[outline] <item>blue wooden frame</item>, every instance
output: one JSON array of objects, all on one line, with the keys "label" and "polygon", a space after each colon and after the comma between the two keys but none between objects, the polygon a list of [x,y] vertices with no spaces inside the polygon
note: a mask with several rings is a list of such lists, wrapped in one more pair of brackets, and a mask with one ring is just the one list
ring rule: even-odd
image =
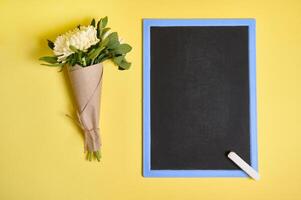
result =
[{"label": "blue wooden frame", "polygon": [[144,67],[143,74],[143,144],[143,173],[144,177],[248,177],[242,170],[151,170],[151,126],[150,122],[151,118],[150,105],[150,69],[151,65],[150,60],[150,28],[153,26],[159,27],[176,26],[249,26],[249,68],[250,102],[250,146],[251,166],[258,171],[257,132],[256,89],[256,61],[255,20],[253,19],[143,19],[143,63]]}]

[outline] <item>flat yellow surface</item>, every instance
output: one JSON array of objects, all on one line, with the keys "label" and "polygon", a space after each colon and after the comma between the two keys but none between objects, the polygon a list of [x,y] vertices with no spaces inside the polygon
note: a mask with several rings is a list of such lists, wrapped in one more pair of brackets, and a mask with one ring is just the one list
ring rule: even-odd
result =
[{"label": "flat yellow surface", "polygon": [[[80,0],[60,0],[54,1],[30,0],[22,1],[0,0],[0,130],[0,200],[97,200],[161,200],[234,199],[301,199],[301,142],[300,117],[296,115],[301,113],[300,105],[301,95],[301,0],[274,1],[252,0],[223,1],[209,0],[150,0],[146,1],[128,0]],[[142,176],[142,18],[257,18],[257,54],[259,169],[262,179],[258,182],[244,178],[169,178],[163,179],[155,178],[147,179]],[[56,69],[39,65],[37,57],[51,53],[46,46],[45,39],[54,39],[57,34],[65,31],[81,23],[88,23],[92,17],[98,18],[109,15],[109,26],[116,30],[124,40],[134,47],[128,58],[133,64],[129,71],[119,71],[109,62],[105,63],[101,116],[101,132],[103,139],[103,157],[101,163],[85,161],[83,153],[83,140],[80,130],[64,115],[73,111],[73,102],[70,89],[64,73],[58,73]]]}]

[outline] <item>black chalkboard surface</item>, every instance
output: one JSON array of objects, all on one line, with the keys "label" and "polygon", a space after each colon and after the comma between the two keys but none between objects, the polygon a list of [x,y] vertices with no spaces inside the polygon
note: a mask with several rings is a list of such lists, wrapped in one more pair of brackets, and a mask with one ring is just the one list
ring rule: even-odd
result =
[{"label": "black chalkboard surface", "polygon": [[227,26],[211,26],[213,25],[191,26],[179,26],[149,26],[148,32],[149,44],[148,42],[149,83],[147,88],[149,97],[147,114],[148,124],[144,124],[148,129],[147,145],[149,149],[145,150],[148,155],[147,172],[157,172],[163,176],[174,171],[174,175],[192,172],[203,171],[207,173],[211,170],[220,173],[229,171],[236,172],[240,170],[227,158],[226,153],[231,150],[240,155],[245,161],[251,165],[251,157],[252,151],[251,147],[250,100],[250,43],[249,32],[250,26],[245,25]]}]

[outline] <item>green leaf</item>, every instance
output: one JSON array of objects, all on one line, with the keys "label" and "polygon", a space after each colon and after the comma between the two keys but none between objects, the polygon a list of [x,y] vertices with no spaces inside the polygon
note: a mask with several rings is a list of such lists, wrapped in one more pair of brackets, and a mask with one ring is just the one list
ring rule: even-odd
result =
[{"label": "green leaf", "polygon": [[82,61],[86,63],[86,66],[89,66],[90,65],[92,60],[88,57],[88,54],[87,54],[81,59],[83,60],[84,58],[85,61]]},{"label": "green leaf", "polygon": [[89,55],[88,55],[91,60],[94,60],[101,52],[101,51],[105,49],[106,48],[101,46],[99,47]]},{"label": "green leaf", "polygon": [[95,19],[93,18],[90,25],[95,27]]},{"label": "green leaf", "polygon": [[71,54],[70,61],[69,62],[71,66],[74,66],[76,64],[76,60],[77,60],[75,56],[75,54]]},{"label": "green leaf", "polygon": [[113,52],[120,54],[125,54],[131,51],[132,49],[132,47],[130,45],[126,44],[121,44],[114,49],[115,51]]},{"label": "green leaf", "polygon": [[48,45],[48,47],[53,50],[54,48],[54,43],[52,41],[48,40],[47,39]]},{"label": "green leaf", "polygon": [[119,41],[109,41],[107,45],[108,49],[113,49],[117,48],[120,44]]},{"label": "green leaf", "polygon": [[107,16],[105,17],[101,20],[102,22],[102,28],[105,28],[108,22],[108,17]]},{"label": "green leaf", "polygon": [[106,39],[108,38],[109,42],[108,42],[107,46],[109,49],[113,49],[117,47],[119,45],[118,34],[115,32],[111,33],[110,35],[108,35]]},{"label": "green leaf", "polygon": [[108,37],[110,41],[118,41],[118,36],[117,32],[113,32],[111,33],[106,37]]},{"label": "green leaf", "polygon": [[58,63],[57,57],[53,56],[46,56],[39,58],[39,60],[52,64],[54,64]]},{"label": "green leaf", "polygon": [[99,43],[99,46],[102,47],[106,47],[110,41],[110,38],[107,37]]},{"label": "green leaf", "polygon": [[103,38],[103,37],[111,28],[108,27],[103,29],[102,30],[100,37]]},{"label": "green leaf", "polygon": [[108,50],[105,50],[99,57],[98,56],[96,60],[98,64],[99,63],[106,61],[104,60],[112,59],[112,56]]},{"label": "green leaf", "polygon": [[124,55],[122,56],[114,57],[113,60],[114,63],[119,66],[122,62],[123,61],[125,56]]},{"label": "green leaf", "polygon": [[106,47],[108,44],[110,40],[108,39],[110,38],[106,38],[106,39],[102,41],[99,45],[102,47]]},{"label": "green leaf", "polygon": [[120,71],[124,70],[126,69],[124,69],[119,66],[118,65],[118,70],[122,70]]},{"label": "green leaf", "polygon": [[108,57],[106,54],[100,54],[94,61],[95,65],[96,63],[100,63],[103,62],[104,59]]},{"label": "green leaf", "polygon": [[65,64],[64,63],[50,64],[43,64],[45,63],[41,64],[42,65],[52,67],[61,67]]},{"label": "green leaf", "polygon": [[90,55],[97,49],[93,48],[95,49],[91,49],[88,53],[88,57],[92,56]]},{"label": "green leaf", "polygon": [[99,20],[97,24],[97,38],[101,39],[102,31],[100,26],[101,20]]},{"label": "green leaf", "polygon": [[82,64],[82,52],[78,52],[80,53],[76,53],[76,57],[78,62],[81,64]]},{"label": "green leaf", "polygon": [[126,70],[130,68],[131,64],[132,63],[130,63],[125,60],[124,60],[120,63],[119,67],[123,69],[124,70]]}]

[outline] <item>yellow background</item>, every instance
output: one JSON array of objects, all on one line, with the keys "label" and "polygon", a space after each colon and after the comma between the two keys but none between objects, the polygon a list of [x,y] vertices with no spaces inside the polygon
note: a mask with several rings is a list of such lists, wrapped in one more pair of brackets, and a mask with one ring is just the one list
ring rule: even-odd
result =
[{"label": "yellow background", "polygon": [[[30,0],[22,1],[0,0],[0,150],[0,200],[61,200],[65,199],[80,200],[143,200],[163,199],[182,200],[211,199],[301,199],[301,141],[300,120],[297,115],[301,111],[300,107],[301,39],[301,1],[287,0],[283,1],[243,0],[232,1],[202,0],[147,0],[143,1],[125,0],[98,0],[94,1],[84,0],[62,0],[54,1]],[[257,18],[257,56],[259,168],[262,179],[258,183],[250,179],[238,178],[162,178],[142,178],[142,23],[142,18]],[[50,53],[44,40],[48,38],[54,40],[56,35],[69,29],[80,23],[88,23],[92,17],[98,18],[109,15],[109,26],[116,30],[124,40],[134,47],[128,58],[132,63],[132,68],[128,71],[119,71],[109,62],[105,63],[101,116],[101,128],[103,140],[103,157],[101,163],[85,161],[83,153],[83,141],[80,130],[64,115],[73,111],[71,92],[64,73],[58,73],[56,68],[49,68],[39,65],[38,57]]]}]

